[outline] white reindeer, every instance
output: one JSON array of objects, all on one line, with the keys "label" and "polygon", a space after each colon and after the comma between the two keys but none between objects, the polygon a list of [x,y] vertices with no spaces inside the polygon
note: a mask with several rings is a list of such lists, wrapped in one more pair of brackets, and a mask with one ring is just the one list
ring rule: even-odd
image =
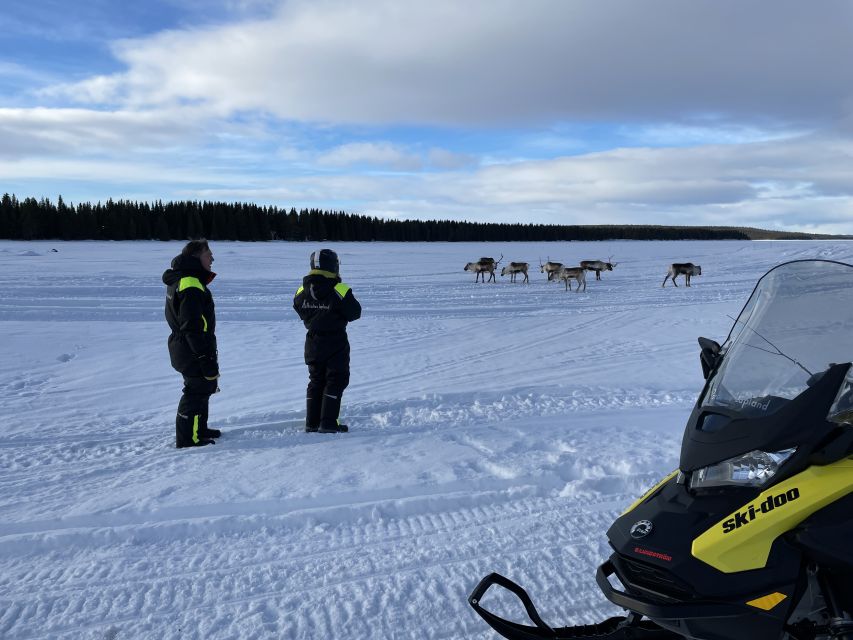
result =
[{"label": "white reindeer", "polygon": [[677,287],[676,278],[679,275],[685,275],[686,286],[690,287],[691,277],[701,275],[701,266],[690,263],[675,263],[671,264],[662,284],[664,288],[667,279],[671,278],[673,285]]},{"label": "white reindeer", "polygon": [[466,264],[463,270],[475,272],[475,281],[476,283],[482,274],[483,277],[482,282],[486,283],[485,273],[489,272],[489,281],[496,281],[495,272],[497,266],[504,256],[502,254],[500,259],[496,261],[490,257],[481,257],[477,262],[470,262]]},{"label": "white reindeer", "polygon": [[579,266],[577,267],[561,267],[555,274],[556,278],[565,282],[566,287],[566,291],[571,290],[570,280],[576,280],[578,284],[576,292],[580,292],[582,283],[585,292],[586,286],[585,268]]},{"label": "white reindeer", "polygon": [[611,262],[613,256],[609,256],[607,261],[593,260],[595,261],[585,260],[580,262],[580,266],[589,271],[595,271],[596,275],[596,280],[600,280],[601,271],[607,270],[611,272],[618,263]]},{"label": "white reindeer", "polygon": [[511,282],[516,282],[517,273],[523,273],[524,277],[523,282],[529,283],[528,270],[529,264],[525,262],[510,262],[509,265],[501,269],[501,276],[505,276],[508,272],[511,276]]},{"label": "white reindeer", "polygon": [[546,263],[542,263],[540,257],[540,273],[547,273],[547,277],[548,281],[552,280],[554,275],[563,265],[562,263],[550,261],[550,258],[548,258]]}]

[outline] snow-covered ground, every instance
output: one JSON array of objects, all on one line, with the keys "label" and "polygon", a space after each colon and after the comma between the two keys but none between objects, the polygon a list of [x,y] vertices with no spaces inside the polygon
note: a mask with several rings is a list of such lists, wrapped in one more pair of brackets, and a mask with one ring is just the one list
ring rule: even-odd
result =
[{"label": "snow-covered ground", "polygon": [[[345,435],[306,434],[301,430],[307,370],[302,361],[303,329],[290,306],[313,246],[290,243],[213,243],[222,392],[211,400],[211,425],[224,431],[218,445],[192,450],[174,449],[174,417],[181,379],[168,365],[161,276],[180,243],[0,242],[0,638],[348,638],[494,638],[465,600],[482,575],[498,570],[526,586],[546,620],[558,625],[596,621],[616,612],[597,592],[594,569],[609,552],[604,534],[611,521],[642,491],[677,466],[680,432],[702,383],[696,336],[723,339],[759,275],[778,262],[810,256],[853,261],[851,242],[664,242],[437,244],[339,243],[342,271],[364,308],[363,319],[351,325],[352,377],[343,412],[353,431]],[[573,262],[612,255],[619,265],[581,293],[568,292],[539,273],[538,258]],[[462,266],[471,259],[499,254],[533,263],[530,284],[476,284]],[[691,288],[660,288],[668,262],[689,260],[704,267]]]}]

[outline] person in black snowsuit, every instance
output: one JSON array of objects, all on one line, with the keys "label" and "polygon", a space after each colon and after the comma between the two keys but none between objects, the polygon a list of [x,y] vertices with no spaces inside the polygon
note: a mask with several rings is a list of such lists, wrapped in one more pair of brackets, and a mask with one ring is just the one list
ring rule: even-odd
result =
[{"label": "person in black snowsuit", "polygon": [[294,298],[293,306],[307,329],[304,352],[305,361],[309,369],[309,381],[306,397],[306,417],[305,428],[306,432],[337,433],[349,431],[347,425],[340,424],[339,417],[342,395],[349,383],[350,373],[349,367],[350,347],[346,331],[346,324],[361,317],[361,307],[349,286],[342,283],[339,273],[339,262],[337,254],[333,250],[324,249],[311,254],[310,260],[311,270],[305,277]]},{"label": "person in black snowsuit", "polygon": [[167,288],[166,295],[165,316],[172,333],[167,340],[172,367],[183,375],[184,385],[176,416],[176,448],[214,444],[213,438],[221,436],[220,430],[208,428],[209,397],[218,390],[219,373],[217,343],[215,334],[216,322],[213,298],[208,286],[216,274],[211,271],[213,256],[206,240],[196,240],[188,243],[163,274],[162,279]]}]

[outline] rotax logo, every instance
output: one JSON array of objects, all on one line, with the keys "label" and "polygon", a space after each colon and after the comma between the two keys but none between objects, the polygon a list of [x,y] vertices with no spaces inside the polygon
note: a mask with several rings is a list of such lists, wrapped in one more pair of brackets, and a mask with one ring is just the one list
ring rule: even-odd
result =
[{"label": "rotax logo", "polygon": [[763,514],[767,514],[778,508],[782,507],[791,502],[797,500],[800,496],[799,489],[795,487],[783,493],[775,495],[771,494],[758,504],[751,504],[743,510],[735,513],[733,517],[726,520],[722,523],[723,533],[729,533],[752,522],[759,516]]}]

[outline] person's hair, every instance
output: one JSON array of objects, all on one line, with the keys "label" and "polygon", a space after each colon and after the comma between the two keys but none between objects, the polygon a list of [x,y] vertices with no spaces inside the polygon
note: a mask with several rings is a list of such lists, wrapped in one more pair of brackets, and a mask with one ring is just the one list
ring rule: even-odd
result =
[{"label": "person's hair", "polygon": [[201,253],[209,249],[208,241],[203,238],[200,239],[192,240],[187,243],[182,250],[181,255],[199,257]]}]

